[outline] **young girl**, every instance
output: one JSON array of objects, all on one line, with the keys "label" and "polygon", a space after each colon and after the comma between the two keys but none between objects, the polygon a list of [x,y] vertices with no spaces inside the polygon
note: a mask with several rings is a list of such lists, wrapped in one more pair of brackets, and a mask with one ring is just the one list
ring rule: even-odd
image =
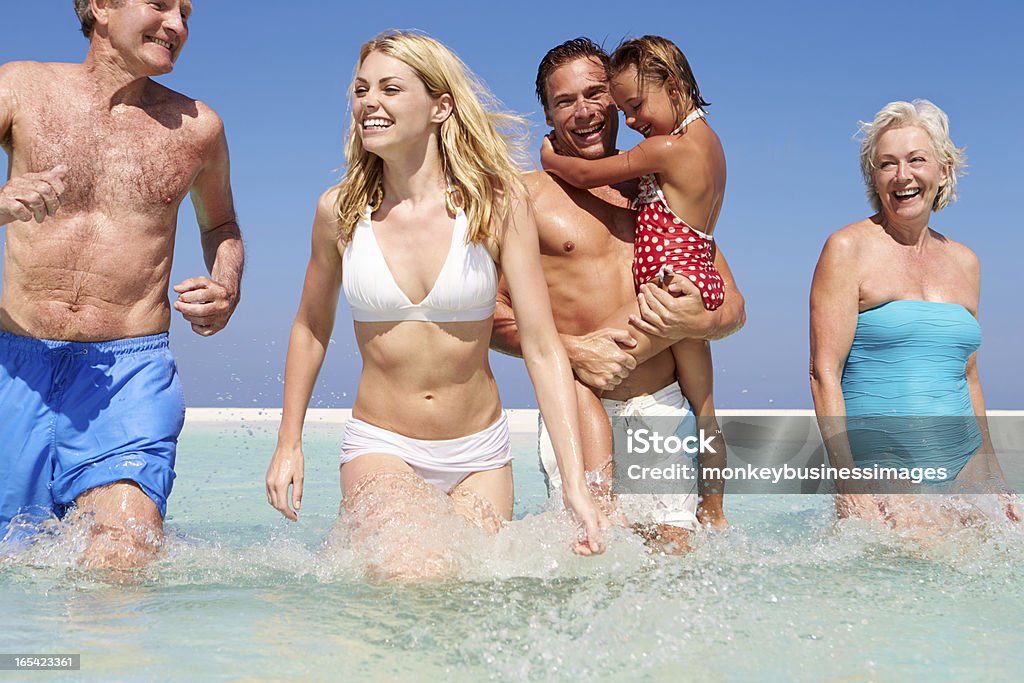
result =
[{"label": "young girl", "polygon": [[[627,153],[595,160],[559,155],[548,138],[544,141],[541,156],[543,167],[578,188],[600,187],[640,177],[640,190],[634,206],[637,210],[633,270],[637,290],[646,283],[665,285],[674,277],[685,277],[695,285],[707,310],[715,310],[725,301],[723,279],[713,264],[714,248],[712,233],[722,205],[726,180],[725,158],[720,141],[706,121],[703,107],[710,105],[702,97],[685,55],[669,40],[655,36],[645,36],[622,43],[612,55],[609,75],[611,93],[629,126],[647,138]],[[714,420],[712,358],[707,341],[687,338],[672,345],[678,382],[706,434],[718,428]],[[720,486],[713,493],[702,488],[701,521],[723,526]],[[590,418],[602,408],[596,396],[577,382],[583,425],[601,424]],[[612,451],[611,430],[584,435],[588,447],[609,455]],[[722,463],[723,452],[716,441],[717,460]]]}]

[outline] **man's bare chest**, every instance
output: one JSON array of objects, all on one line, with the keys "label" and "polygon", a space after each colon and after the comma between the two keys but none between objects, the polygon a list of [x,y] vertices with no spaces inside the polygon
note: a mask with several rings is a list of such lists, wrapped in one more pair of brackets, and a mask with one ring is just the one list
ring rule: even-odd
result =
[{"label": "man's bare chest", "polygon": [[632,258],[635,214],[629,210],[603,205],[599,210],[589,213],[574,205],[572,209],[537,217],[542,256],[564,261],[620,261]]},{"label": "man's bare chest", "polygon": [[70,212],[105,210],[157,213],[175,208],[188,191],[200,167],[203,153],[184,116],[170,117],[161,111],[149,112],[136,108],[119,105],[109,112],[100,112],[70,103],[62,107],[55,103],[41,102],[21,117],[14,132],[13,145],[18,164],[24,164],[24,171],[44,171],[60,164],[67,166],[62,208]]}]

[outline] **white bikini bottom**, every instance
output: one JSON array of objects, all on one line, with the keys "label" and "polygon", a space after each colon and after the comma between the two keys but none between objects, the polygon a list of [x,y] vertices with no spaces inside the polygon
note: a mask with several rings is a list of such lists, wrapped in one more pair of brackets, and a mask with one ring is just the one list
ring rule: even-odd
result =
[{"label": "white bikini bottom", "polygon": [[418,475],[447,494],[459,483],[472,473],[502,468],[512,461],[511,444],[506,414],[502,412],[501,417],[489,427],[477,433],[452,439],[436,440],[415,439],[390,431],[355,418],[349,418],[345,424],[340,460],[343,465],[363,455],[372,454],[388,454],[401,458]]}]

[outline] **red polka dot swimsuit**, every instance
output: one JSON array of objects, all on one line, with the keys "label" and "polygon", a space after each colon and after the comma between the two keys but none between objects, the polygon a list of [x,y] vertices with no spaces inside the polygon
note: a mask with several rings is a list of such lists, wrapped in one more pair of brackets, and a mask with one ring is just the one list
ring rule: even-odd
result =
[{"label": "red polka dot swimsuit", "polygon": [[[690,227],[671,210],[654,175],[641,177],[639,195],[635,201],[637,212],[634,248],[633,274],[636,287],[658,278],[663,268],[668,267],[678,276],[686,277],[698,287],[707,310],[715,310],[725,301],[724,282],[713,262],[713,237]],[[700,116],[690,115],[675,132]]]}]

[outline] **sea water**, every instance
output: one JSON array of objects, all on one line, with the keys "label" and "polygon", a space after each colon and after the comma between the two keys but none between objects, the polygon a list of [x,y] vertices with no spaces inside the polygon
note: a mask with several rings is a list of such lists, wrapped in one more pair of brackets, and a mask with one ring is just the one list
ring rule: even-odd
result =
[{"label": "sea water", "polygon": [[1020,578],[1024,533],[1009,525],[952,531],[928,544],[853,522],[835,523],[831,497],[811,495],[735,495],[726,498],[729,532],[696,537],[694,551],[683,557],[652,556],[626,532],[614,534],[603,557],[578,558],[568,550],[569,525],[563,516],[549,512],[533,434],[514,434],[515,521],[493,539],[467,531],[455,553],[456,577],[440,583],[398,585],[369,582],[349,550],[322,546],[339,511],[338,426],[312,426],[306,431],[306,487],[299,523],[288,523],[266,503],[263,478],[275,441],[273,422],[238,420],[189,424],[180,442],[177,479],[168,510],[166,547],[157,562],[137,575],[116,581],[77,569],[78,544],[72,533],[45,535],[17,556],[0,560],[0,653],[81,653],[80,672],[0,673],[0,679],[43,680],[535,680],[592,679],[669,681],[1014,680],[1024,668],[1024,581]]}]

